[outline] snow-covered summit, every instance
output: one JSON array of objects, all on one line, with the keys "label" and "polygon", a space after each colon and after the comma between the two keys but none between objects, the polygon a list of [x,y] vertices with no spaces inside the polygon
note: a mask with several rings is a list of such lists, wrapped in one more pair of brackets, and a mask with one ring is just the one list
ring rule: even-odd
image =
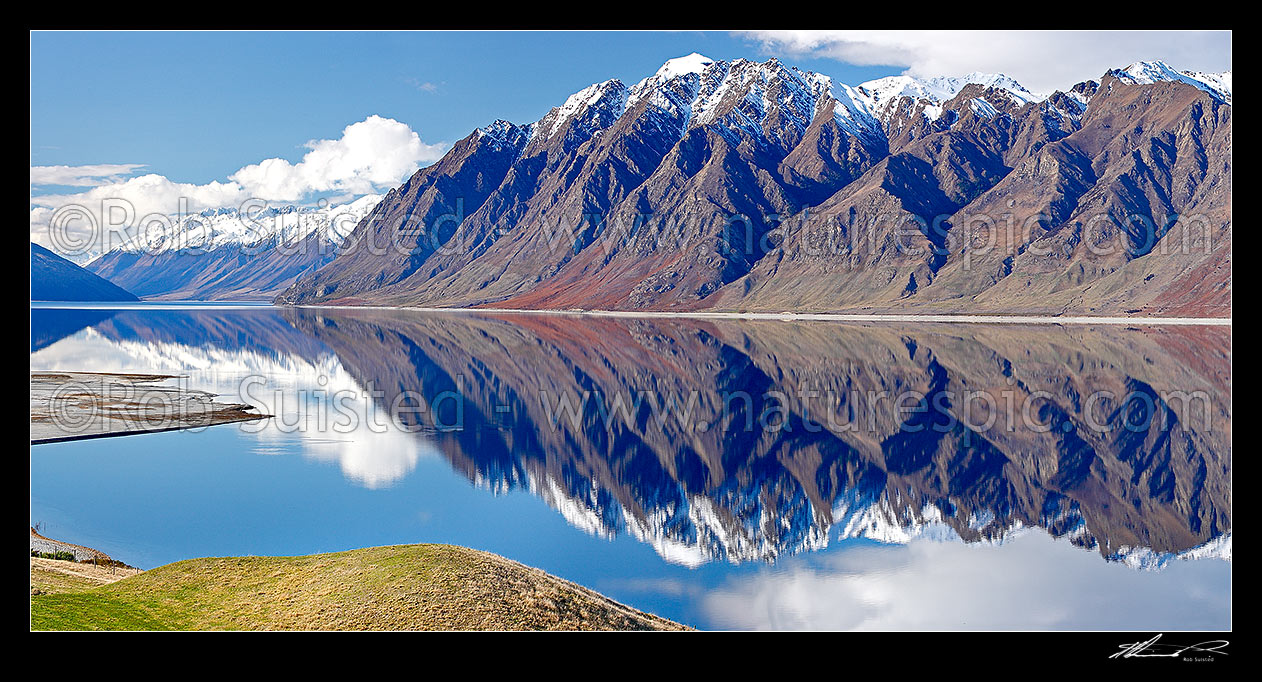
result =
[{"label": "snow-covered summit", "polygon": [[693,73],[698,74],[702,73],[706,67],[717,61],[695,52],[688,55],[668,60],[656,73],[655,75],[664,79],[670,79],[681,75]]},{"label": "snow-covered summit", "polygon": [[[538,146],[567,129],[573,143],[599,135],[625,115],[643,116],[669,136],[680,136],[693,127],[707,125],[733,133],[739,131],[758,136],[792,135],[789,130],[804,131],[819,113],[831,108],[835,122],[847,133],[879,143],[896,135],[909,124],[910,119],[921,115],[940,126],[950,125],[960,117],[942,119],[949,102],[970,86],[980,86],[986,93],[954,106],[990,119],[1019,107],[1048,100],[1049,95],[1033,92],[1006,74],[975,72],[957,76],[920,77],[909,75],[888,76],[852,86],[834,81],[827,75],[784,65],[774,57],[762,63],[745,59],[717,60],[696,52],[665,61],[655,72],[630,87],[615,79],[593,84],[576,92],[534,124],[517,126],[501,121],[479,131],[500,140],[520,132]],[[1231,72],[1212,74],[1176,70],[1159,62],[1141,62],[1109,72],[1128,84],[1175,80],[1189,83],[1231,103]],[[1077,102],[1065,116],[1080,116],[1091,94],[1068,88],[1060,100]]]},{"label": "snow-covered summit", "polygon": [[1159,82],[1183,82],[1209,93],[1230,105],[1232,98],[1232,72],[1210,73],[1178,70],[1159,60],[1136,62],[1122,69],[1114,69],[1108,73],[1127,84],[1149,84]]},{"label": "snow-covered summit", "polygon": [[966,85],[976,84],[986,88],[992,88],[1000,91],[1013,99],[1016,103],[1021,105],[1032,102],[1038,102],[1046,99],[1047,95],[1030,91],[1014,79],[1002,73],[996,74],[973,72],[957,78],[944,77],[931,80],[949,88],[957,95]]},{"label": "snow-covered summit", "polygon": [[[830,104],[840,127],[857,136],[880,136],[894,106],[907,96],[922,106],[926,116],[933,120],[942,112],[942,104],[954,97],[970,83],[998,90],[1019,106],[1045,99],[1004,74],[973,73],[955,77],[919,78],[911,76],[893,76],[867,82],[858,86],[836,83],[827,75],[786,66],[774,57],[762,63],[739,58],[731,61],[713,60],[697,52],[666,61],[656,72],[631,87],[618,115],[631,110],[643,100],[664,113],[681,132],[696,125],[717,124],[761,134],[764,121],[775,113],[777,120],[804,129],[818,112]],[[549,115],[539,122],[551,133],[565,119],[591,106],[604,83],[574,93],[559,110],[560,116]]]},{"label": "snow-covered summit", "polygon": [[137,234],[113,251],[152,254],[190,249],[210,250],[229,245],[251,246],[275,241],[292,244],[316,232],[325,240],[334,244],[341,244],[354,228],[382,200],[382,195],[369,194],[347,203],[319,207],[263,206],[244,209],[228,208],[212,209],[182,217],[170,229],[149,229]]},{"label": "snow-covered summit", "polygon": [[919,78],[907,75],[893,76],[877,79],[860,84],[852,89],[860,106],[876,119],[885,122],[892,108],[904,97],[926,104],[925,115],[933,121],[941,112],[941,105],[959,94],[967,85],[974,84],[997,90],[1010,98],[1017,106],[1044,100],[1045,96],[1030,91],[1015,80],[1003,74],[991,74],[975,72],[963,76],[947,77]]},{"label": "snow-covered summit", "polygon": [[953,90],[938,83],[938,79],[924,80],[904,75],[886,77],[862,83],[854,88],[860,95],[875,108],[903,96],[941,101],[951,98],[959,89]]}]

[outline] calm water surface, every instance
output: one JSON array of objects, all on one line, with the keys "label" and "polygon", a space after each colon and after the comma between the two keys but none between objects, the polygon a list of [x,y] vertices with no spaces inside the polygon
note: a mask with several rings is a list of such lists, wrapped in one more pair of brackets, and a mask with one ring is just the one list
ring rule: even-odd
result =
[{"label": "calm water surface", "polygon": [[141,306],[32,308],[32,370],[125,371],[181,374],[186,385],[259,406],[276,417],[262,425],[228,425],[199,430],[37,446],[31,450],[31,518],[56,538],[95,547],[141,568],[199,556],[307,554],[386,544],[442,542],[488,550],[559,575],[643,609],[702,628],[1022,629],[1201,629],[1230,627],[1231,488],[1230,327],[1118,328],[791,323],[291,309],[250,306]]}]

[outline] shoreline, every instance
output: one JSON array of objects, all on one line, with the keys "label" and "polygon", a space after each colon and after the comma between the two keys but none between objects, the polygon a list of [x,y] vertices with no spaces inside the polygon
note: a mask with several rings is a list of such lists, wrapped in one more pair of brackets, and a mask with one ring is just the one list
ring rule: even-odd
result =
[{"label": "shoreline", "polygon": [[278,308],[353,310],[394,310],[436,313],[477,314],[503,314],[614,317],[635,318],[680,318],[766,321],[900,322],[958,323],[971,324],[1079,325],[1088,324],[1160,326],[1232,326],[1232,318],[1088,316],[1058,316],[979,314],[896,314],[783,312],[779,313],[756,312],[660,311],[633,311],[570,309],[460,308],[395,306],[318,305],[273,305]]},{"label": "shoreline", "polygon": [[385,310],[456,314],[503,314],[678,319],[709,319],[763,321],[900,322],[945,324],[1110,325],[1174,326],[1233,326],[1233,317],[1139,316],[1109,315],[1038,315],[1034,314],[880,313],[776,312],[692,311],[635,311],[592,309],[543,309],[366,305],[345,305],[281,304],[263,301],[143,301],[137,302],[55,302],[31,301],[35,309],[182,310],[235,310],[257,308],[328,310]]},{"label": "shoreline", "polygon": [[270,418],[249,405],[219,402],[214,394],[177,385],[167,385],[168,380],[182,378],[171,375],[128,373],[72,372],[33,370],[30,374],[30,446],[54,443],[191,429]]},{"label": "shoreline", "polygon": [[81,563],[96,562],[107,564],[116,564],[128,568],[134,568],[117,561],[104,552],[93,548],[53,539],[40,534],[33,525],[30,532],[31,551],[45,553],[65,552],[74,556],[73,561]]}]

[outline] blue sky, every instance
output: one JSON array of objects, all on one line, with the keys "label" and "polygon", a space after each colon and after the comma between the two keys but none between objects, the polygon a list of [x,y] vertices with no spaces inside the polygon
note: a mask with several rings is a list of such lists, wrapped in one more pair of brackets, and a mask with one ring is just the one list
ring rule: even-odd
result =
[{"label": "blue sky", "polygon": [[[345,126],[374,114],[407,123],[426,143],[453,142],[498,117],[521,123],[536,120],[576,90],[611,77],[632,83],[653,73],[664,60],[696,51],[717,59],[764,56],[757,42],[723,33],[587,33],[448,32],[444,33],[48,33],[32,35],[32,165],[142,163],[175,180],[200,183],[223,178],[243,166],[273,155],[298,161],[308,140],[335,137]],[[853,66],[826,59],[794,59],[792,63],[824,71],[843,82],[858,82],[903,71],[901,66]]]},{"label": "blue sky", "polygon": [[745,32],[33,32],[31,40],[31,238],[69,256],[53,232],[88,240],[74,257],[85,260],[122,237],[118,231],[59,219],[81,208],[98,224],[104,223],[106,202],[128,201],[136,218],[194,210],[240,206],[245,198],[309,205],[325,199],[336,204],[395,187],[416,169],[437,160],[451,144],[498,118],[529,124],[585,86],[615,77],[630,85],[654,73],[665,60],[697,52],[716,59],[780,57],[784,62],[831,76],[835,82],[855,84],[887,75],[956,76],[975,71],[1008,74],[1036,92],[1050,92],[1140,60],[1163,59],[1178,68],[1217,72],[1231,69],[1231,32],[1163,32],[772,31]]}]

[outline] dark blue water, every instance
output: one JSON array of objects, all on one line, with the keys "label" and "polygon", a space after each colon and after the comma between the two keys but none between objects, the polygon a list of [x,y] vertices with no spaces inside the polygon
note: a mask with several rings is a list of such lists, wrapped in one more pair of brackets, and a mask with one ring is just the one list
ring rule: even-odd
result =
[{"label": "dark blue water", "polygon": [[1193,629],[1230,627],[1230,330],[1221,328],[1085,328],[704,321],[547,316],[138,305],[127,308],[32,308],[32,369],[179,373],[186,384],[277,415],[262,427],[246,425],[38,446],[31,453],[31,520],[52,537],[95,547],[141,568],[197,556],[305,554],[395,543],[444,542],[491,551],[565,577],[646,610],[702,628],[1022,629]]}]

